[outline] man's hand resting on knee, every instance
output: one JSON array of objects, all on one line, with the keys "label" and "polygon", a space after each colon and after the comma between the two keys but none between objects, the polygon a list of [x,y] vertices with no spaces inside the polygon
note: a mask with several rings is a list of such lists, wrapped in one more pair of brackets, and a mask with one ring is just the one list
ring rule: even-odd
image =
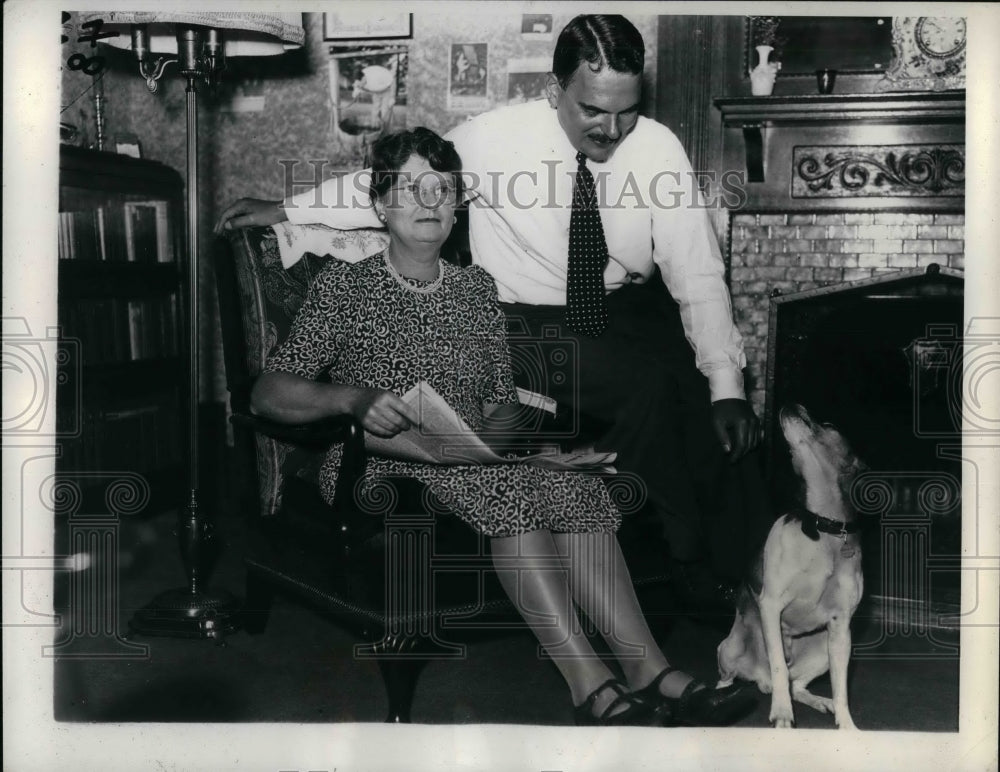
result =
[{"label": "man's hand resting on knee", "polygon": [[731,463],[738,461],[748,452],[754,450],[760,443],[760,428],[758,419],[747,402],[740,399],[722,399],[712,403],[712,419],[713,427]]},{"label": "man's hand resting on knee", "polygon": [[215,224],[214,231],[216,235],[220,234],[224,231],[253,226],[267,226],[288,220],[281,201],[268,201],[250,198],[243,198],[232,204],[223,211]]}]

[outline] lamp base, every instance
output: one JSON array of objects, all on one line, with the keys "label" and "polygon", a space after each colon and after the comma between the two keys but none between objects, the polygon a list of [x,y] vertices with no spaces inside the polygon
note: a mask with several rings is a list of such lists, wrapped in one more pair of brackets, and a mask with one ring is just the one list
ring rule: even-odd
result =
[{"label": "lamp base", "polygon": [[145,607],[137,611],[129,623],[129,635],[141,635],[192,638],[209,638],[220,639],[239,630],[241,626],[241,609],[238,600],[227,591],[202,592],[192,593],[189,588],[178,588],[164,592],[157,596]]}]

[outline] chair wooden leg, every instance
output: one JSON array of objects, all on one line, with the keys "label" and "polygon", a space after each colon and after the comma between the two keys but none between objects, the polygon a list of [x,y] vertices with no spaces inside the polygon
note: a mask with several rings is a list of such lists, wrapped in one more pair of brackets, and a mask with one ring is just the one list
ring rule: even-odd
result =
[{"label": "chair wooden leg", "polygon": [[246,582],[246,597],[243,626],[248,633],[255,635],[263,633],[266,627],[269,616],[274,594],[273,588],[253,571],[248,571]]},{"label": "chair wooden leg", "polygon": [[426,663],[424,659],[379,659],[378,662],[385,686],[389,704],[389,708],[386,723],[411,723],[411,709],[416,685],[420,672]]},{"label": "chair wooden leg", "polygon": [[383,679],[389,704],[389,708],[386,723],[410,723],[412,702],[419,674],[432,654],[424,657],[425,639],[422,635],[391,634],[387,632],[378,638],[370,637],[368,643],[360,646],[357,653],[363,657],[376,659]]}]

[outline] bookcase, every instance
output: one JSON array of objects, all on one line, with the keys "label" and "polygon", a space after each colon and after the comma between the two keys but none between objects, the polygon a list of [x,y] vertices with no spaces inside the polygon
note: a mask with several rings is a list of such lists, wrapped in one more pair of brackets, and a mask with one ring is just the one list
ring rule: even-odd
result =
[{"label": "bookcase", "polygon": [[87,479],[89,473],[133,472],[142,475],[150,485],[152,510],[184,501],[188,369],[186,356],[183,221],[183,182],[177,171],[157,162],[63,145],[60,152],[58,311],[63,350],[73,353],[58,366],[75,369],[73,375],[62,373],[57,385],[57,424],[64,428],[56,472]]}]

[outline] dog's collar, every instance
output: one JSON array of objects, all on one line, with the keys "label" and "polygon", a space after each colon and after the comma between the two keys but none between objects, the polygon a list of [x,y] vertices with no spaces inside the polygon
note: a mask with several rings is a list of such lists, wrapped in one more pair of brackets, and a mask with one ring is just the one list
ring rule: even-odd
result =
[{"label": "dog's collar", "polygon": [[801,521],[802,530],[811,540],[818,540],[820,532],[846,538],[847,535],[859,532],[861,528],[860,521],[846,522],[825,517],[804,508],[796,508],[794,513]]}]

